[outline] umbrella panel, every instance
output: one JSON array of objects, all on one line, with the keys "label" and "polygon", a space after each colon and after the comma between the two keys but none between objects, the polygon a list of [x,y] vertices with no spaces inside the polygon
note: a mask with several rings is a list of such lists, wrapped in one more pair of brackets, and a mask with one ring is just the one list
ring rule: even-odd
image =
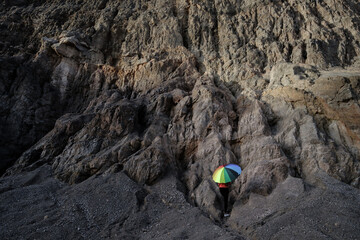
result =
[{"label": "umbrella panel", "polygon": [[226,169],[230,169],[236,172],[237,172],[238,175],[240,175],[241,171],[242,171],[240,167],[241,166],[239,166],[235,164],[229,164],[225,166]]}]

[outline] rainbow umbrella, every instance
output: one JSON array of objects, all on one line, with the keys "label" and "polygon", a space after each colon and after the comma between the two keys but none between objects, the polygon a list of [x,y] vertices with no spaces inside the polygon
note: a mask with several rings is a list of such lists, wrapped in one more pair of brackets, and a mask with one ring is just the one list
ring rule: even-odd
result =
[{"label": "rainbow umbrella", "polygon": [[213,180],[217,183],[228,183],[233,181],[240,175],[241,171],[241,167],[235,164],[228,164],[226,165],[222,165],[217,168],[214,172],[212,178],[213,176]]}]

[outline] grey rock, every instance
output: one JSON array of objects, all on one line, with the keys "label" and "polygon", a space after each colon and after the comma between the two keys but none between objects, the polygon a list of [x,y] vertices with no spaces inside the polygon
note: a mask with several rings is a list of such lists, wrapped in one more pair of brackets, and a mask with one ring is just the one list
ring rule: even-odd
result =
[{"label": "grey rock", "polygon": [[[345,238],[352,239],[358,238],[354,233],[358,231],[359,225],[353,224],[357,217],[358,211],[356,207],[351,204],[345,203],[339,198],[340,190],[348,187],[339,182],[333,183],[332,187],[326,189],[314,188],[305,184],[302,180],[298,178],[288,177],[285,181],[278,185],[271,195],[266,197],[256,194],[251,194],[247,205],[235,205],[228,223],[239,230],[248,232],[250,238],[273,239],[271,238],[282,239],[295,233],[291,238],[296,239],[310,238],[323,239],[327,239],[330,235],[337,239]],[[351,199],[358,202],[359,195],[358,188],[347,195]],[[349,225],[349,230],[341,227],[345,225]],[[326,211],[319,210],[326,209]]]},{"label": "grey rock", "polygon": [[[57,0],[53,1],[3,1],[0,5],[0,165],[0,183],[1,239],[37,238],[48,239],[78,238],[97,239],[234,239],[251,238],[272,239],[313,238],[356,239],[360,234],[358,209],[360,168],[359,109],[360,4],[355,0],[337,1],[221,1],[170,1]],[[223,219],[221,215],[223,200],[211,176],[217,166],[228,163],[238,163],[244,171],[231,186],[229,206],[232,210],[230,219]]]}]

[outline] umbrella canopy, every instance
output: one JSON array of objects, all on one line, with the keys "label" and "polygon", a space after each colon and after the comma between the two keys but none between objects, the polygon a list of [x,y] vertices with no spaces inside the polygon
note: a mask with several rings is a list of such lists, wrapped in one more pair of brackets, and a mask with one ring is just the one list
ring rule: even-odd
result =
[{"label": "umbrella canopy", "polygon": [[217,168],[214,172],[212,178],[213,176],[213,180],[217,183],[228,183],[233,181],[240,175],[241,171],[241,167],[235,164],[228,164],[226,165],[222,165]]}]

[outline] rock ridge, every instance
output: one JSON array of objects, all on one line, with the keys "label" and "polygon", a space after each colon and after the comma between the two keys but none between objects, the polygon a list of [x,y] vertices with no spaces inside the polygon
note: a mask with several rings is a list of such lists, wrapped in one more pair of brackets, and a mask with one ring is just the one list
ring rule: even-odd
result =
[{"label": "rock ridge", "polygon": [[[47,234],[33,233],[34,238],[61,238],[68,235],[73,238],[176,239],[202,239],[206,236],[219,240],[222,234],[232,239],[255,238],[268,239],[272,238],[287,239],[291,237],[325,239],[356,239],[360,230],[358,209],[360,181],[360,109],[359,105],[360,83],[360,4],[354,0],[336,1],[257,1],[237,0],[223,1],[167,0],[142,1],[82,1],[78,0],[48,1],[17,0],[0,2],[0,99],[0,174],[0,191],[2,218],[1,237],[11,239],[25,237],[35,228],[43,230]],[[231,218],[223,219],[221,195],[211,176],[217,165],[236,162],[244,171],[233,184],[230,196]],[[50,223],[56,223],[56,232],[48,232]],[[34,204],[39,213],[34,215],[28,204]],[[16,234],[17,220],[25,226]],[[24,221],[19,219],[21,208],[26,212]],[[198,234],[185,221],[199,228]],[[21,200],[7,210],[8,206],[17,199]],[[78,221],[76,228],[70,225]]]}]

